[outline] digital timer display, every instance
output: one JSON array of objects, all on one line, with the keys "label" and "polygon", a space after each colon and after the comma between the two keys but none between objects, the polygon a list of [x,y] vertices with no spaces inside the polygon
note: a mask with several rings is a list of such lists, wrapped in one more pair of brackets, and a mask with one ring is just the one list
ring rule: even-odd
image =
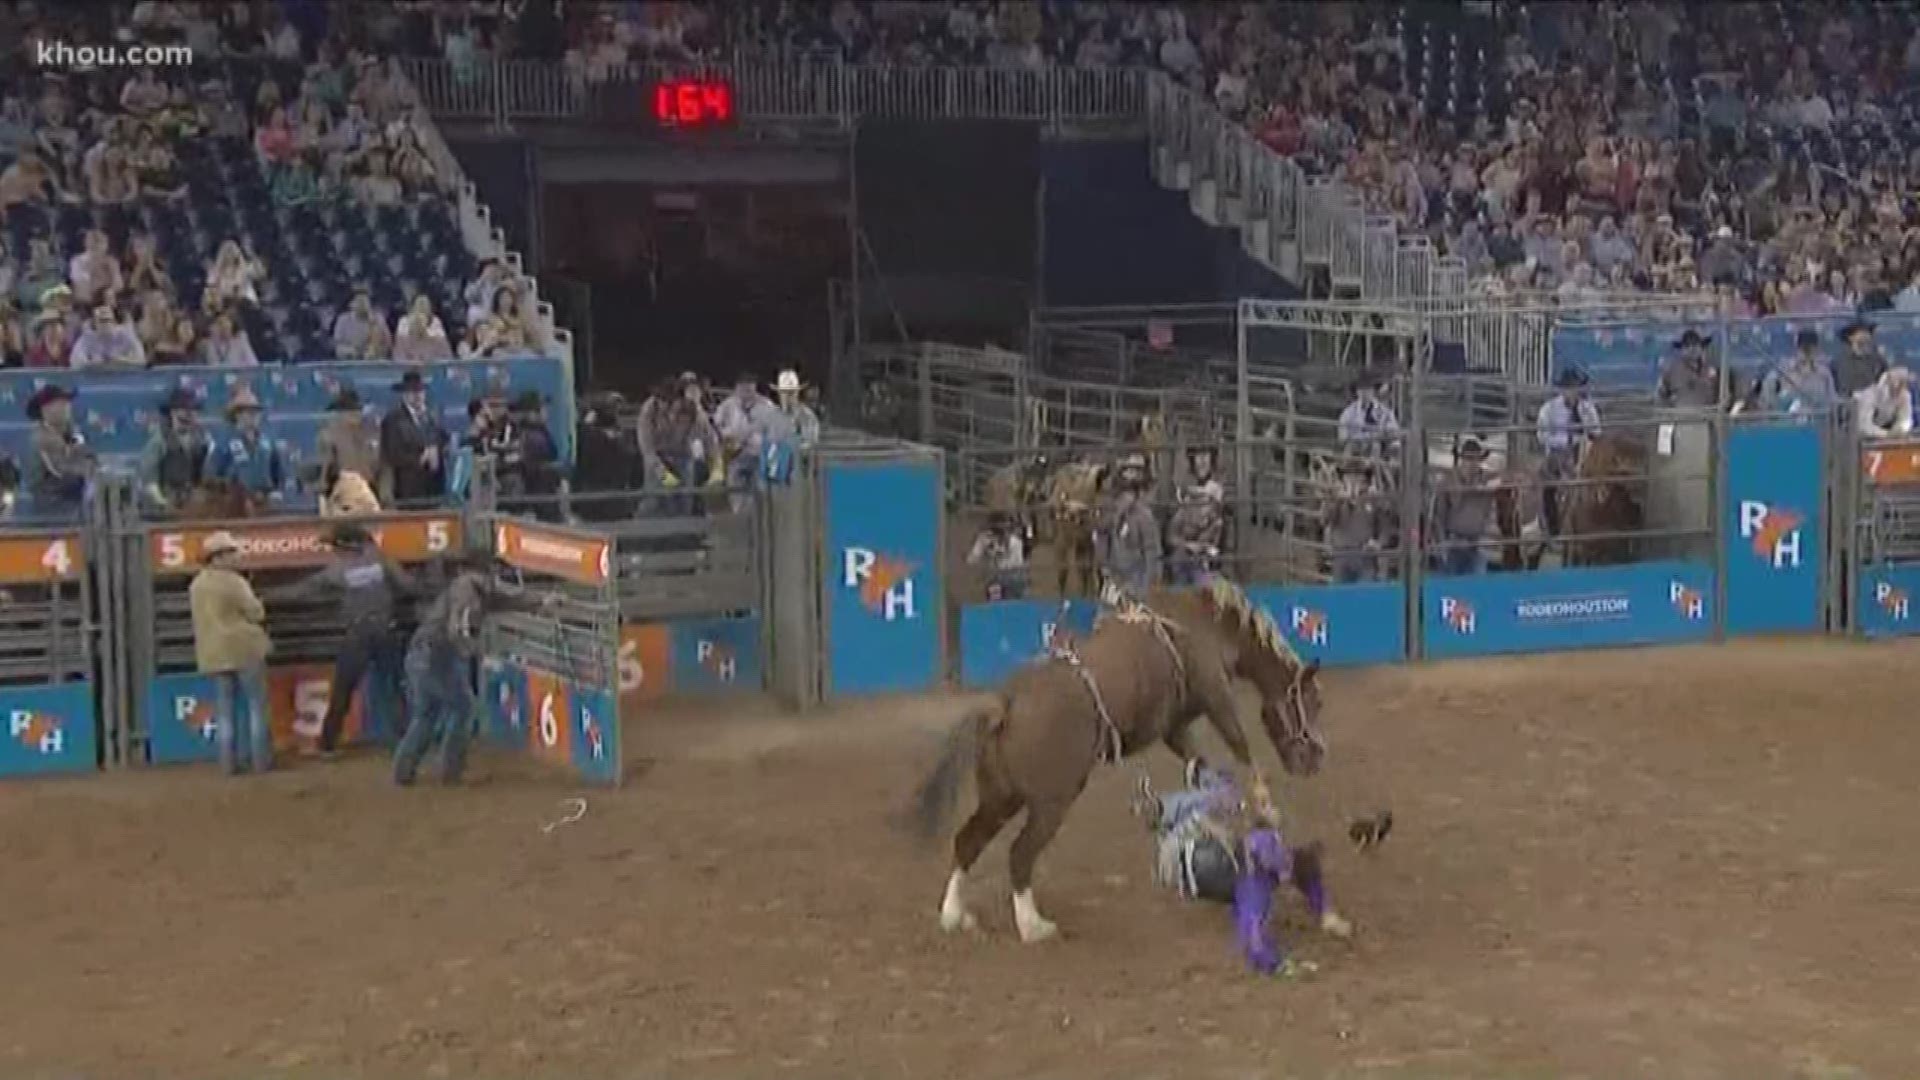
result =
[{"label": "digital timer display", "polygon": [[729,82],[713,79],[677,79],[658,82],[652,91],[652,110],[654,118],[659,125],[670,128],[701,128],[731,124],[736,117],[733,89]]}]

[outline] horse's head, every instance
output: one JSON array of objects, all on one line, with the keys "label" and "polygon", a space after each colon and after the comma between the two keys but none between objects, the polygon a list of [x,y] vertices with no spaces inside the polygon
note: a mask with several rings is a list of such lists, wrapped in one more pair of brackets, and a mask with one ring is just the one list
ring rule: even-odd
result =
[{"label": "horse's head", "polygon": [[1304,662],[1286,641],[1280,627],[1238,587],[1222,577],[1215,577],[1206,591],[1215,619],[1234,644],[1233,674],[1256,685],[1261,699],[1261,724],[1288,774],[1309,777],[1320,771],[1328,751],[1318,723],[1323,703],[1318,681],[1319,661]]}]

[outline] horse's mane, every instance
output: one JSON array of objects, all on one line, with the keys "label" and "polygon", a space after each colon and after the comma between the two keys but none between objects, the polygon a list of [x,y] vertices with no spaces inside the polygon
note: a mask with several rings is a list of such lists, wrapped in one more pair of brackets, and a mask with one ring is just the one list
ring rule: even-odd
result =
[{"label": "horse's mane", "polygon": [[1270,656],[1297,671],[1305,664],[1286,639],[1284,634],[1265,609],[1258,606],[1240,587],[1221,575],[1214,575],[1206,587],[1206,593],[1216,610],[1231,615]]}]

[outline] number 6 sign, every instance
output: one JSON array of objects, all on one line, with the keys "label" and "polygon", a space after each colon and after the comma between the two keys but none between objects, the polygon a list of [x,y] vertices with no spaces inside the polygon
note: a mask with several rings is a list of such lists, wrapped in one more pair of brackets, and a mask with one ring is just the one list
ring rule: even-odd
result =
[{"label": "number 6 sign", "polygon": [[571,764],[573,735],[571,703],[567,685],[552,674],[529,666],[526,670],[527,700],[534,704],[534,720],[528,727],[528,749],[536,757],[559,764]]}]

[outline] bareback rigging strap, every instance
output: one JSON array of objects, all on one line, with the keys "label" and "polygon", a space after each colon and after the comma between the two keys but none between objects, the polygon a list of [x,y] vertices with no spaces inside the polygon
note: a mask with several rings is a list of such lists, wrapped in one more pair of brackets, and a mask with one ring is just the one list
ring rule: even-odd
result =
[{"label": "bareback rigging strap", "polygon": [[[1095,705],[1101,727],[1096,753],[1097,761],[1107,764],[1119,763],[1124,753],[1123,736],[1113,719],[1094,677],[1068,641],[1057,638],[1049,645],[1050,658],[1064,662],[1076,674],[1087,689]],[[1147,625],[1172,659],[1179,692],[1184,693],[1186,682],[1185,665],[1168,629],[1168,621],[1137,601],[1123,600],[1115,609],[1113,617],[1122,622]]]}]

